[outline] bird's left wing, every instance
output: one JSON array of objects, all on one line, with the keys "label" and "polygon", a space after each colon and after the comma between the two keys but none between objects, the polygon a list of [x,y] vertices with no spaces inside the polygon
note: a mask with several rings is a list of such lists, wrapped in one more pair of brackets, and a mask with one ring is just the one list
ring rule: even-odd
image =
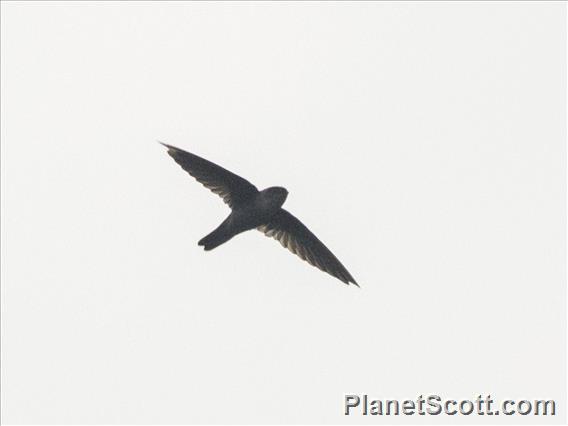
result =
[{"label": "bird's left wing", "polygon": [[181,167],[198,181],[213,192],[219,195],[228,206],[233,208],[245,203],[258,193],[258,189],[247,180],[215,164],[196,155],[164,143],[159,142],[168,149],[168,153]]},{"label": "bird's left wing", "polygon": [[259,226],[257,229],[266,235],[274,238],[280,242],[280,244],[304,260],[324,271],[337,278],[346,284],[352,283],[358,286],[356,281],[342,264],[324,244],[298,219],[290,213],[284,209],[281,209],[272,219],[269,223]]}]

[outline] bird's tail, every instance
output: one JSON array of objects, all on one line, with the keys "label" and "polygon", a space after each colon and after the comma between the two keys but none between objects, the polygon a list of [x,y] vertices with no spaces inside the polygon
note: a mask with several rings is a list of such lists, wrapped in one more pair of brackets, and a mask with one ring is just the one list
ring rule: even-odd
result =
[{"label": "bird's tail", "polygon": [[231,239],[235,235],[231,232],[230,232],[228,224],[229,218],[227,218],[223,223],[213,231],[201,239],[198,243],[199,246],[203,246],[206,251],[211,250],[226,242]]}]

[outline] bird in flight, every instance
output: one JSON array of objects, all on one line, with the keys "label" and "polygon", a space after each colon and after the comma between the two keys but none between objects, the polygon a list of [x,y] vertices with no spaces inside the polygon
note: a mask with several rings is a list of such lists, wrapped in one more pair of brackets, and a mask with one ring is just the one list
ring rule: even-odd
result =
[{"label": "bird in flight", "polygon": [[226,242],[238,234],[255,228],[278,241],[286,248],[307,262],[347,284],[352,283],[359,287],[354,278],[326,246],[298,219],[282,207],[289,193],[284,187],[270,187],[261,191],[245,179],[203,158],[170,145],[161,142],[168,150],[168,154],[188,173],[204,186],[220,196],[231,209],[229,216],[214,230],[199,241],[198,245],[209,251]]}]

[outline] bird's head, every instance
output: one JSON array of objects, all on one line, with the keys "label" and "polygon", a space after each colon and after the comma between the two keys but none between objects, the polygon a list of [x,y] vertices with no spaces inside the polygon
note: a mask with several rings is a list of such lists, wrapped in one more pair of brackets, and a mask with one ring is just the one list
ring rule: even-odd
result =
[{"label": "bird's head", "polygon": [[271,187],[261,191],[266,194],[268,199],[271,200],[271,204],[281,207],[284,203],[288,195],[288,191],[282,187]]}]

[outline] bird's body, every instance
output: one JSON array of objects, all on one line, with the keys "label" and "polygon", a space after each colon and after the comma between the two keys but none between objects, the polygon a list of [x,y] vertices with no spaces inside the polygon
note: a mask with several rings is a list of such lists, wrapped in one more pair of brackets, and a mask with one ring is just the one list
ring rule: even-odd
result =
[{"label": "bird's body", "polygon": [[288,195],[288,191],[281,187],[271,187],[260,191],[248,181],[217,165],[195,155],[164,143],[173,159],[186,171],[205,186],[222,197],[232,210],[229,216],[214,230],[197,243],[207,251],[211,250],[228,241],[236,235],[249,230],[256,229],[280,241],[282,245],[304,260],[339,279],[347,284],[351,283],[358,285],[351,275],[327,247],[296,218],[282,207]]},{"label": "bird's body", "polygon": [[260,191],[251,198],[248,203],[238,207],[233,208],[231,213],[221,224],[218,228],[199,241],[199,245],[204,246],[204,250],[211,250],[227,241],[240,233],[254,229],[270,221],[273,216],[279,211],[287,195],[287,191],[283,188],[273,187],[263,191]]}]

